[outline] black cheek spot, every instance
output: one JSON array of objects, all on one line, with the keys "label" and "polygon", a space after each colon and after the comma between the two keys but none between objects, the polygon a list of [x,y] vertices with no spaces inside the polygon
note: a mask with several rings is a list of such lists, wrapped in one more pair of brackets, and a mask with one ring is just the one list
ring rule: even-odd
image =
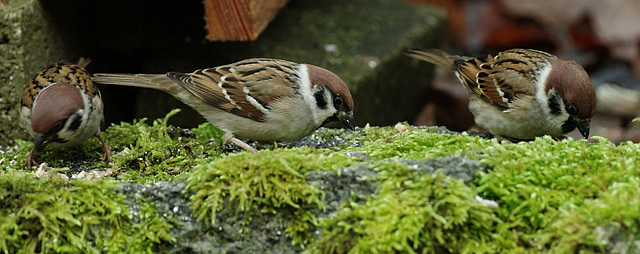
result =
[{"label": "black cheek spot", "polygon": [[561,110],[559,101],[560,99],[557,94],[553,94],[549,99],[548,101],[548,105],[550,109],[551,114],[555,115],[559,115],[561,114]]},{"label": "black cheek spot", "polygon": [[324,97],[324,89],[319,89],[318,91],[314,93],[314,95],[316,102],[317,106],[322,109],[326,109],[327,107],[327,102]]},{"label": "black cheek spot", "polygon": [[69,130],[73,131],[78,130],[82,122],[82,117],[80,114],[74,113],[70,115],[70,120],[71,122],[69,126]]}]

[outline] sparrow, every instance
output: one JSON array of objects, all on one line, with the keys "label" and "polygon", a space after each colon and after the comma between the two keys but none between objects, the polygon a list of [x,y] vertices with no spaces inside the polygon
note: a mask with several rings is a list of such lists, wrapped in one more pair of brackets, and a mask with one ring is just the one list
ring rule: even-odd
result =
[{"label": "sparrow", "polygon": [[476,58],[472,57],[452,55],[436,49],[410,50],[407,55],[448,69],[454,72],[464,87],[468,89],[470,96],[468,106],[474,117],[476,123],[499,138],[512,138],[526,140],[545,135],[560,137],[577,128],[586,139],[589,135],[590,121],[595,112],[596,104],[595,90],[590,78],[582,66],[574,61],[559,60],[556,56],[542,51],[530,49],[512,49],[501,52],[494,56]]},{"label": "sparrow", "polygon": [[239,139],[249,139],[261,141],[289,141],[303,138],[328,122],[339,121],[352,130],[355,126],[353,112],[354,102],[347,86],[337,75],[323,68],[308,64],[300,64],[284,60],[261,58],[253,58],[221,66],[197,70],[191,73],[169,72],[165,74],[94,74],[93,81],[97,83],[149,88],[164,91],[197,111],[211,123],[225,132],[223,138],[225,143],[232,142],[248,151],[257,151]]},{"label": "sparrow", "polygon": [[22,123],[28,132],[35,140],[35,145],[28,154],[24,165],[25,169],[37,165],[36,160],[46,145],[54,147],[66,147],[78,145],[92,137],[97,137],[102,144],[103,160],[107,161],[112,154],[109,148],[100,135],[100,127],[104,125],[103,108],[103,103],[100,92],[97,87],[91,80],[91,74],[84,69],[90,60],[82,58],[77,64],[66,64],[60,63],[54,64],[38,73],[30,81],[21,100],[20,114]]}]

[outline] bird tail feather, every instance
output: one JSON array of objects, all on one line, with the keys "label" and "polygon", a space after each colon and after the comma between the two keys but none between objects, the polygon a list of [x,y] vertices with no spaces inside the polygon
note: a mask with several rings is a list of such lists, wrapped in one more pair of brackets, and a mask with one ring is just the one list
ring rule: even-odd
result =
[{"label": "bird tail feather", "polygon": [[454,71],[456,70],[458,66],[457,61],[462,60],[467,60],[472,58],[453,55],[449,54],[443,51],[437,49],[433,49],[415,50],[416,49],[408,51],[405,55],[434,64],[448,69]]},{"label": "bird tail feather", "polygon": [[163,74],[106,74],[98,73],[93,75],[92,81],[99,84],[108,84],[126,86],[146,88],[162,90],[166,90],[169,88],[163,85],[163,84],[170,80]]}]

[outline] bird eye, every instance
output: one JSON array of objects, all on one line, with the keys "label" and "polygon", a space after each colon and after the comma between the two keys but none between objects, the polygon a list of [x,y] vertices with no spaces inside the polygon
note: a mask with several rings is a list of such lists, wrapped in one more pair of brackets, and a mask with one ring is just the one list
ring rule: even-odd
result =
[{"label": "bird eye", "polygon": [[334,100],[334,104],[335,106],[339,106],[343,105],[343,101],[342,98],[338,97],[337,96]]}]

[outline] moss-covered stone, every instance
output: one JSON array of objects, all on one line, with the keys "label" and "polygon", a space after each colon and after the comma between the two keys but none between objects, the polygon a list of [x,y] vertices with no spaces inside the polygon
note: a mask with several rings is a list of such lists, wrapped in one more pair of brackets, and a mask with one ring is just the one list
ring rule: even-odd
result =
[{"label": "moss-covered stone", "polygon": [[[139,155],[124,161],[114,176],[144,183],[120,183],[105,178],[94,182],[73,180],[67,183],[57,179],[34,179],[32,172],[20,170],[19,161],[28,150],[30,142],[16,141],[16,146],[6,147],[0,153],[0,192],[4,206],[0,207],[0,229],[7,234],[0,235],[0,249],[31,248],[102,250],[112,235],[94,236],[103,231],[79,231],[83,228],[75,222],[89,216],[105,227],[115,227],[108,216],[121,216],[120,234],[128,235],[130,250],[156,250],[160,245],[176,253],[194,251],[298,253],[303,252],[417,252],[532,253],[544,252],[567,253],[636,252],[639,238],[640,216],[637,205],[640,186],[640,145],[631,143],[614,144],[599,137],[593,144],[583,140],[539,138],[529,142],[512,143],[443,131],[438,128],[413,128],[400,132],[391,127],[364,127],[354,132],[322,129],[299,143],[283,143],[263,148],[259,153],[231,152],[217,142],[220,133],[208,124],[190,131],[171,128],[164,117],[149,124],[145,121],[110,126],[108,140],[114,144],[115,157],[127,157],[121,151],[126,147]],[[29,230],[59,239],[56,245],[31,245],[19,235]],[[36,206],[38,211],[54,212],[47,207],[63,207],[52,217],[20,219],[22,209]],[[182,173],[164,179],[163,172],[170,172],[173,165],[151,156],[155,151],[163,155],[166,161],[174,161],[186,169]],[[304,145],[324,142],[336,144],[336,148],[312,148]],[[92,149],[74,151],[100,157],[94,145]],[[125,242],[113,240],[113,248],[123,251]],[[42,157],[47,160],[54,159],[55,151],[49,150]],[[497,207],[487,206],[481,199],[496,201]],[[77,239],[104,239],[77,243]],[[159,170],[141,174],[154,166]],[[58,161],[57,167],[65,167],[65,161]],[[45,231],[51,225],[57,225],[54,231]],[[157,182],[168,178],[175,182]],[[184,147],[199,147],[187,151]]]},{"label": "moss-covered stone", "polygon": [[[221,142],[222,132],[209,124],[204,125],[196,130],[203,142],[198,142],[198,137],[193,132],[168,125],[169,118],[181,111],[176,109],[170,112],[162,119],[154,120],[151,126],[147,124],[144,118],[131,124],[125,123],[114,125],[105,132],[104,137],[113,141],[109,143],[115,151],[121,151],[118,155],[111,158],[111,166],[117,169],[119,178],[136,182],[149,182],[175,180],[183,179],[195,164],[195,159],[215,158],[220,155],[219,149]],[[210,144],[207,140],[218,141]]]},{"label": "moss-covered stone", "polygon": [[32,175],[9,170],[0,174],[0,226],[0,251],[7,253],[76,253],[135,252],[156,250],[159,243],[173,240],[167,232],[172,226],[167,220],[157,215],[154,205],[140,200],[141,212],[135,216],[138,223],[132,223],[129,211],[123,195],[117,193],[115,182],[106,180],[98,181],[79,180],[68,182],[59,178],[49,179],[38,179]]},{"label": "moss-covered stone", "polygon": [[236,214],[243,213],[243,220],[250,221],[252,212],[260,208],[262,212],[272,213],[285,212],[289,218],[288,227],[284,230],[292,239],[294,244],[305,244],[311,237],[311,228],[316,226],[316,220],[314,215],[309,213],[309,209],[325,209],[324,196],[322,191],[306,183],[306,172],[310,170],[336,170],[355,163],[355,160],[341,153],[333,153],[328,150],[318,150],[306,148],[288,149],[283,148],[272,151],[261,151],[255,154],[251,153],[234,154],[213,162],[201,164],[189,177],[187,191],[191,197],[194,216],[208,224],[216,224],[216,213],[224,207],[230,207]]},{"label": "moss-covered stone", "polygon": [[309,247],[312,253],[392,253],[396,252],[403,253],[421,252],[426,253],[444,253],[491,252],[497,249],[498,245],[494,238],[500,220],[491,209],[476,201],[475,191],[458,180],[446,177],[439,172],[432,174],[425,174],[419,171],[412,171],[412,167],[401,163],[381,163],[377,169],[381,171],[378,179],[381,183],[375,194],[367,198],[367,202],[363,204],[350,201],[334,214],[333,218],[323,220],[320,224],[323,230],[320,238]]}]

